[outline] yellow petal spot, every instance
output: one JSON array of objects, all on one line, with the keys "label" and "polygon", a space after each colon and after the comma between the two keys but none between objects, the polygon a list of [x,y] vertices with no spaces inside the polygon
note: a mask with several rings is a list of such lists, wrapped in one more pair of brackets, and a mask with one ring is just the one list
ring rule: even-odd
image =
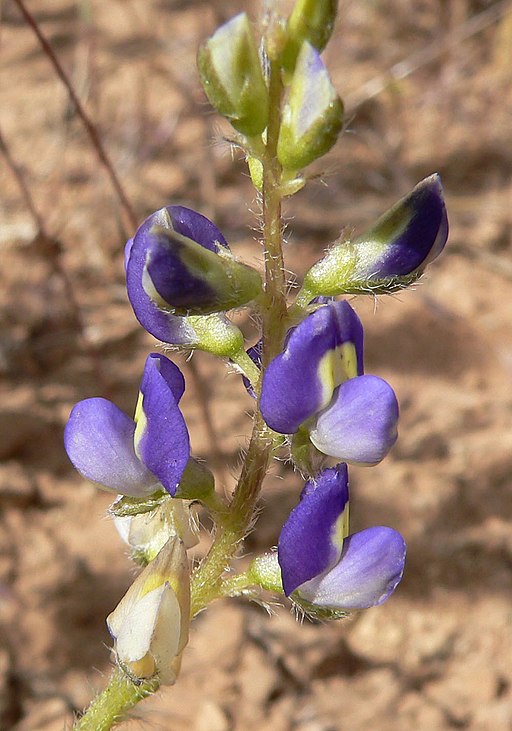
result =
[{"label": "yellow petal spot", "polygon": [[322,387],[322,402],[320,408],[323,408],[328,405],[332,398],[333,392],[341,383],[357,376],[357,356],[355,347],[352,342],[346,342],[336,348],[325,353],[320,361],[318,371],[319,377]]},{"label": "yellow petal spot", "polygon": [[344,539],[349,535],[349,503],[347,502],[342,512],[336,521],[332,529],[331,540],[334,545],[339,548],[340,552],[342,548]]}]

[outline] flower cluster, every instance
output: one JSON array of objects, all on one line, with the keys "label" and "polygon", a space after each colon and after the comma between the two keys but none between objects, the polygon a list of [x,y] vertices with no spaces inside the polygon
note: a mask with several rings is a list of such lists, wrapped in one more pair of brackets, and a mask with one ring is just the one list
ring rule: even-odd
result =
[{"label": "flower cluster", "polygon": [[[333,618],[353,609],[379,605],[391,594],[401,578],[405,557],[405,543],[397,532],[382,525],[350,535],[348,516],[349,499],[347,462],[374,466],[386,456],[397,438],[398,402],[390,385],[380,377],[363,373],[363,325],[349,302],[322,295],[312,302],[301,321],[290,327],[281,352],[263,369],[259,390],[259,410],[270,430],[289,437],[292,460],[308,477],[299,502],[282,529],[276,554],[254,562],[250,575],[261,587],[279,586],[308,614]],[[104,398],[85,399],[73,408],[65,432],[65,446],[72,463],[82,475],[118,495],[141,501],[141,511],[118,500],[113,509],[120,532],[134,550],[151,561],[137,581],[109,621],[119,659],[136,674],[158,671],[165,682],[175,677],[176,659],[182,652],[185,633],[175,634],[175,652],[155,665],[162,622],[176,627],[176,615],[183,611],[172,583],[155,563],[170,541],[180,554],[180,580],[183,584],[186,549],[196,542],[189,521],[189,500],[207,501],[214,489],[212,475],[190,455],[189,434],[179,403],[185,389],[184,378],[176,363],[154,352],[146,360],[134,419]],[[259,274],[232,258],[222,233],[204,216],[182,206],[170,206],[150,215],[127,244],[125,255],[128,295],[137,317],[147,330],[167,344],[233,354],[241,336],[224,311],[247,303],[260,295]],[[447,232],[444,215],[437,230],[430,230],[428,242],[413,228],[388,243],[387,276],[398,276],[411,249],[423,246],[424,261],[441,250]],[[146,618],[140,646],[135,652],[125,638],[127,618],[143,611]],[[423,220],[422,205],[432,208],[432,195],[419,197],[413,219]],[[261,368],[261,340],[250,355]],[[444,208],[436,178],[437,208]],[[245,379],[254,396],[257,384]],[[396,270],[390,269],[390,260],[401,263]],[[139,589],[147,580],[152,590]],[[335,467],[326,466],[331,459],[338,461]],[[155,568],[161,577],[155,585]]]},{"label": "flower cluster", "polygon": [[[283,271],[279,214],[281,199],[298,191],[306,182],[301,170],[333,147],[343,124],[343,108],[320,56],[332,30],[337,6],[332,0],[298,0],[289,18],[265,38],[268,63],[264,65],[247,15],[241,14],[218,30],[199,51],[199,71],[210,102],[233,126],[238,144],[245,150],[252,180],[266,202],[264,274],[237,260],[219,229],[203,215],[181,205],[169,205],[148,216],[125,246],[125,265],[128,297],[138,322],[160,342],[176,351],[202,350],[219,357],[239,371],[255,404],[252,436],[235,492],[228,500],[215,487],[213,475],[201,461],[191,456],[190,436],[180,405],[186,382],[175,362],[157,352],[147,356],[133,419],[105,398],[89,398],[74,406],[65,430],[65,448],[79,474],[118,496],[110,511],[120,534],[143,570],[107,621],[119,666],[135,684],[156,678],[160,683],[174,683],[188,637],[190,619],[217,597],[240,595],[262,600],[267,592],[287,597],[308,616],[335,619],[351,611],[381,605],[397,587],[404,569],[405,544],[401,535],[387,525],[349,532],[349,465],[377,466],[396,442],[399,407],[393,388],[379,376],[364,373],[364,328],[352,305],[340,295],[393,292],[414,282],[443,249],[449,230],[439,176],[429,176],[385,213],[368,232],[352,240],[336,242],[306,274],[293,302],[289,302]],[[305,483],[298,501],[281,530],[277,548],[255,557],[246,570],[233,574],[233,562],[257,515],[257,498],[271,458],[284,452]],[[216,530],[208,555],[191,573],[187,552],[198,540],[192,505],[198,501],[209,511]],[[228,313],[250,306],[262,324],[261,338],[248,351],[243,333]],[[272,105],[281,105],[278,117],[272,117]]]}]

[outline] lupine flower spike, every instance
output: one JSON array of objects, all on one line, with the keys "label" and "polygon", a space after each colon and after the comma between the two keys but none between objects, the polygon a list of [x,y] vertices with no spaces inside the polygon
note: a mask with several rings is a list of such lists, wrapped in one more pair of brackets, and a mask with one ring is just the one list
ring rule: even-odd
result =
[{"label": "lupine flower spike", "polygon": [[[219,598],[243,596],[264,604],[288,597],[295,610],[313,618],[331,620],[384,603],[397,588],[404,570],[405,541],[392,527],[376,526],[350,533],[348,464],[378,465],[396,443],[399,406],[393,389],[384,379],[364,372],[364,335],[361,321],[349,302],[334,299],[345,294],[376,294],[394,292],[415,282],[446,246],[448,222],[439,175],[424,179],[361,236],[336,243],[306,274],[298,294],[287,287],[281,204],[307,184],[307,167],[333,148],[343,128],[343,106],[321,54],[334,29],[337,0],[295,0],[288,19],[279,15],[279,3],[269,3],[261,36],[245,13],[232,18],[203,43],[198,55],[199,75],[208,100],[232,127],[230,137],[248,162],[251,179],[261,203],[262,272],[237,260],[219,229],[200,213],[179,204],[165,205],[145,219],[124,248],[128,299],[141,326],[170,349],[185,351],[200,349],[221,358],[242,374],[254,408],[251,436],[233,495],[217,494],[211,471],[191,456],[189,432],[180,406],[185,382],[177,364],[155,352],[146,359],[134,419],[105,398],[89,398],[74,406],[65,430],[65,447],[74,466],[85,477],[119,496],[108,511],[141,572],[107,620],[118,666],[109,685],[77,723],[74,731],[107,731],[159,685],[175,683],[188,637],[190,620]],[[260,515],[258,500],[272,457],[291,461],[305,488],[280,532],[278,547],[253,557],[246,570],[235,560]],[[192,504],[199,501],[212,528],[203,559],[186,555],[199,539]],[[253,323],[262,324],[251,349],[229,312],[251,307]],[[240,379],[232,379],[233,387],[242,390]]]}]

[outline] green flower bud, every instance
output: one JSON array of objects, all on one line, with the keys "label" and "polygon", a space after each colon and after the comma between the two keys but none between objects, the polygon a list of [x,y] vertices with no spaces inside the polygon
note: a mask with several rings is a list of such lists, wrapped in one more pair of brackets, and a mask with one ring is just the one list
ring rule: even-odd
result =
[{"label": "green flower bud", "polygon": [[219,28],[214,34],[201,48],[198,55],[198,69],[205,92],[210,102],[221,115],[225,116],[236,130],[249,137],[261,134],[267,126],[268,112],[268,92],[263,74],[257,46],[252,33],[247,15],[241,13]]},{"label": "green flower bud", "polygon": [[287,23],[287,32],[288,40],[282,55],[281,63],[288,72],[293,72],[302,45],[306,40],[319,52],[324,49],[332,33],[337,12],[338,0],[297,0]]},{"label": "green flower bud", "polygon": [[316,49],[306,41],[299,55],[291,83],[287,100],[283,109],[282,122],[277,149],[279,161],[286,170],[297,170],[303,168],[326,153],[335,143],[343,124],[343,105],[331,82],[327,71]]}]

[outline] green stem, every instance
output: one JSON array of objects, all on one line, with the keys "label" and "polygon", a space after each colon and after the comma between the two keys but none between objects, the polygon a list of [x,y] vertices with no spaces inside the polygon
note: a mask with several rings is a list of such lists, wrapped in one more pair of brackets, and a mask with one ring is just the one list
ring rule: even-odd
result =
[{"label": "green stem", "polygon": [[74,731],[109,731],[117,722],[121,721],[132,708],[140,701],[157,690],[159,686],[158,681],[153,680],[135,683],[118,668],[116,668],[107,688],[92,701],[87,711],[73,726]]},{"label": "green stem", "polygon": [[194,616],[212,601],[222,595],[222,577],[246,535],[252,525],[256,503],[270,459],[274,441],[272,434],[265,425],[260,415],[256,414],[251,439],[240,477],[224,524],[218,528],[217,534],[208,554],[201,564],[192,575],[191,586],[191,615]]}]

